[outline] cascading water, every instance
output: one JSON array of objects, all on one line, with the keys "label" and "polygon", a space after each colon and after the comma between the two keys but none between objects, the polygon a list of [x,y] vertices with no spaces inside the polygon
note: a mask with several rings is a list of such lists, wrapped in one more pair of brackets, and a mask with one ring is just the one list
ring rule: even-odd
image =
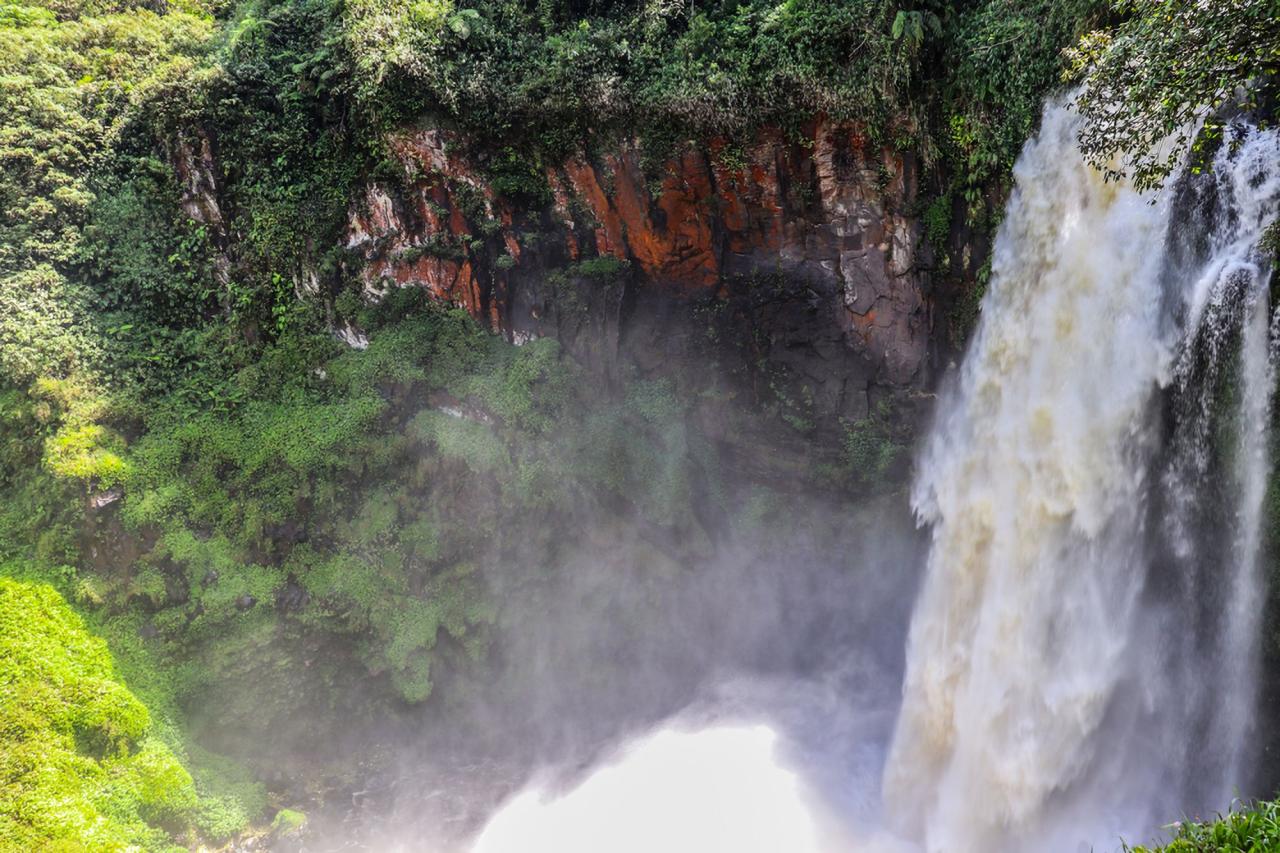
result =
[{"label": "cascading water", "polygon": [[1194,803],[1219,803],[1240,783],[1253,707],[1259,608],[1263,596],[1257,563],[1262,503],[1269,469],[1267,433],[1274,376],[1275,329],[1268,319],[1267,268],[1259,266],[1255,255],[1260,227],[1273,215],[1280,177],[1275,174],[1280,148],[1274,134],[1259,134],[1236,128],[1238,148],[1225,147],[1212,173],[1184,180],[1174,204],[1185,213],[1176,223],[1180,233],[1194,236],[1172,245],[1166,259],[1166,277],[1184,297],[1182,339],[1166,404],[1166,429],[1171,433],[1153,506],[1151,551],[1167,609],[1161,629],[1166,651],[1166,670],[1173,669],[1180,701],[1169,705],[1177,720],[1165,753],[1180,757],[1183,796]]},{"label": "cascading water", "polygon": [[[911,626],[901,707],[882,776],[883,830],[861,813],[832,833],[824,815],[772,753],[773,736],[761,728],[722,728],[657,734],[556,801],[524,793],[494,818],[477,851],[627,850],[636,837],[673,852],[729,849],[927,851],[1103,850],[1148,837],[1157,825],[1201,808],[1222,808],[1245,779],[1262,594],[1257,557],[1266,478],[1277,325],[1268,318],[1268,269],[1258,245],[1280,202],[1280,134],[1233,123],[1210,171],[1184,176],[1156,195],[1142,195],[1086,167],[1076,144],[1078,119],[1067,106],[1051,106],[1016,167],[1017,185],[995,245],[990,287],[971,349],[944,399],[918,465],[912,505],[934,540]],[[716,756],[717,744],[743,753]],[[698,762],[723,765],[721,776]]]},{"label": "cascading water", "polygon": [[[1077,119],[1067,107],[1051,107],[1016,168],[1017,187],[996,245],[990,289],[975,338],[955,386],[943,401],[920,465],[912,505],[934,533],[926,580],[913,617],[901,713],[884,776],[884,795],[893,828],[932,851],[1102,848],[1149,834],[1154,823],[1203,806],[1224,807],[1242,772],[1239,751],[1249,726],[1260,592],[1256,558],[1272,385],[1266,276],[1255,253],[1280,195],[1280,136],[1233,124],[1209,176],[1190,176],[1154,198],[1108,183],[1084,164],[1076,146]],[[1220,474],[1216,493],[1205,479]]]}]

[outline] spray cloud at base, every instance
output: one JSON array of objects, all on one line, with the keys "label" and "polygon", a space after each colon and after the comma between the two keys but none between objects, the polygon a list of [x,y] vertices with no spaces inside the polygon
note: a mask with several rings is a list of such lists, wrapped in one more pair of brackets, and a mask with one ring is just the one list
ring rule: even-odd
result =
[{"label": "spray cloud at base", "polygon": [[818,853],[817,829],[802,799],[797,777],[774,762],[777,735],[765,726],[710,728],[696,733],[680,733],[667,728],[628,748],[616,765],[600,769],[570,795],[546,805],[535,792],[526,792],[507,805],[485,829],[473,849],[478,853],[520,850],[560,850],[566,853],[584,853],[598,849],[603,840],[617,853],[663,849],[731,849],[745,852],[787,849],[802,853]]},{"label": "spray cloud at base", "polygon": [[[766,801],[785,791],[788,804],[771,813],[788,825],[816,824],[819,840],[841,831],[844,815],[875,813],[874,786],[896,711],[903,639],[922,543],[895,497],[860,509],[861,517],[835,518],[807,498],[809,548],[784,535],[719,545],[716,558],[661,578],[658,586],[628,566],[654,557],[628,526],[608,528],[602,551],[584,552],[566,561],[568,585],[507,614],[522,639],[505,657],[494,688],[451,712],[428,740],[406,729],[398,779],[359,835],[377,849],[436,849],[469,849],[469,839],[506,796],[517,796],[514,817],[504,818],[480,849],[545,849],[512,846],[544,804],[580,787],[603,811],[618,805],[625,791],[682,790],[691,809],[698,804],[691,776],[713,786],[728,780]],[[541,831],[549,849],[574,849],[575,837],[558,836],[554,826]],[[567,818],[586,806],[567,804],[550,817],[557,826],[578,825]],[[726,777],[716,757],[736,755],[737,769]],[[617,772],[595,782],[593,768],[617,765]],[[859,549],[859,560],[840,563],[840,549]],[[608,601],[612,619],[598,619],[602,599]]]}]

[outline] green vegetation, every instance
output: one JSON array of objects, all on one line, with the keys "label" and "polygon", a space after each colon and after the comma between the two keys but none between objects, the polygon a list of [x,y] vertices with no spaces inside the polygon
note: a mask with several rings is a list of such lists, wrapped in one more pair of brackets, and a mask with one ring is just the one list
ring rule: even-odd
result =
[{"label": "green vegetation", "polygon": [[277,837],[285,838],[298,835],[306,825],[307,819],[305,814],[296,810],[282,809],[277,813],[272,822],[272,832]]},{"label": "green vegetation", "polygon": [[868,416],[844,425],[843,456],[840,476],[858,484],[862,488],[872,492],[882,489],[899,479],[893,475],[895,468],[901,469],[905,463],[911,437],[909,420],[898,411],[897,400],[882,400]]},{"label": "green vegetation", "polygon": [[[917,42],[892,36],[897,7],[883,0],[849,2],[719,3],[696,7],[675,4],[550,2],[528,5],[483,0],[460,12],[452,3],[352,3],[345,28],[357,60],[356,84],[377,99],[396,98],[398,108],[416,114],[432,109],[484,134],[530,134],[539,148],[555,152],[579,145],[594,127],[640,127],[657,132],[730,133],[755,130],[762,123],[790,124],[818,111],[863,120],[883,133],[898,119],[910,82]],[[449,26],[470,12],[463,27]]]},{"label": "green vegetation", "polygon": [[158,734],[146,707],[121,683],[106,644],[89,631],[51,586],[0,577],[0,804],[0,848],[8,850],[66,849],[119,850],[167,850],[197,819],[198,801],[191,776]]},{"label": "green vegetation", "polygon": [[[1114,29],[1090,33],[1071,54],[1076,73],[1084,73],[1088,86],[1075,103],[1087,120],[1081,146],[1093,162],[1114,177],[1129,173],[1137,187],[1157,186],[1180,164],[1194,135],[1197,146],[1214,146],[1221,137],[1221,124],[1211,115],[1222,108],[1253,109],[1275,97],[1280,63],[1280,4],[1273,0],[1216,0],[1210,4],[1192,0],[1113,0],[1114,9],[1126,19]],[[1156,147],[1165,138],[1173,139],[1170,147]],[[1202,133],[1195,120],[1207,119]]]},{"label": "green vegetation", "polygon": [[947,74],[942,90],[941,109],[934,134],[944,153],[953,191],[963,199],[970,218],[981,225],[1003,207],[1002,192],[988,215],[988,194],[994,189],[1007,189],[1008,174],[1022,146],[1038,126],[1045,96],[1054,88],[1063,68],[1062,50],[1072,44],[1089,24],[1097,22],[1105,4],[1094,0],[1007,0],[972,4],[954,17],[940,61]]},{"label": "green vegetation", "polygon": [[[45,552],[85,566],[58,578],[66,594],[136,659],[143,681],[160,682],[146,700],[168,710],[180,743],[191,755],[202,806],[192,819],[202,837],[226,837],[262,813],[261,793],[243,789],[236,770],[181,740],[189,715],[210,703],[247,738],[263,740],[284,728],[303,739],[340,725],[346,715],[430,698],[439,668],[479,677],[499,614],[488,585],[522,566],[501,555],[512,543],[553,565],[557,530],[546,516],[601,499],[626,502],[654,523],[688,530],[692,523],[691,454],[717,476],[706,447],[685,425],[687,407],[667,382],[630,381],[621,397],[599,392],[546,338],[516,348],[485,332],[465,313],[425,304],[417,291],[361,314],[371,332],[368,350],[346,350],[318,330],[264,347],[256,360],[225,377],[220,400],[193,414],[181,393],[152,399],[126,428],[137,436],[120,451],[122,497],[103,512],[83,509],[84,486],[100,492],[108,483],[99,472],[65,471],[46,464],[22,438],[36,420],[16,393],[7,445],[13,450],[7,482],[15,506],[46,508],[40,513],[8,516],[7,552],[45,564]],[[95,539],[95,559],[79,551],[80,535],[102,515],[113,529]],[[327,691],[331,705],[300,720],[297,709]],[[317,643],[330,650],[316,666]],[[250,686],[270,682],[266,697]]]},{"label": "green vegetation", "polygon": [[1280,849],[1280,804],[1273,802],[1257,802],[1243,805],[1213,820],[1180,822],[1172,827],[1176,835],[1168,844],[1154,848],[1125,846],[1125,850],[1134,853],[1255,853]]}]

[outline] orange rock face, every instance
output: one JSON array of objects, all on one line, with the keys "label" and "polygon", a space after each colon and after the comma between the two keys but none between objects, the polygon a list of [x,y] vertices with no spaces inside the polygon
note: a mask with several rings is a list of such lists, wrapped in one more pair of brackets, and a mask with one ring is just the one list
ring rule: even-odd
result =
[{"label": "orange rock face", "polygon": [[628,261],[632,285],[681,299],[715,298],[734,277],[777,276],[790,288],[813,288],[817,305],[843,330],[845,347],[866,359],[886,383],[902,386],[920,383],[930,328],[930,308],[924,296],[927,273],[917,266],[920,226],[909,214],[917,192],[914,162],[908,156],[870,148],[855,126],[816,121],[794,140],[775,130],[762,130],[751,145],[735,149],[722,142],[683,150],[654,174],[645,174],[638,145],[624,145],[595,159],[579,155],[545,171],[554,203],[545,211],[519,210],[495,194],[482,173],[441,130],[413,131],[392,139],[392,149],[405,169],[405,182],[396,192],[375,184],[350,215],[347,245],[364,255],[366,294],[375,299],[392,286],[422,286],[438,299],[459,305],[515,341],[539,332],[528,323],[539,311],[514,311],[516,301],[538,302],[520,290],[534,288],[549,273],[595,255]]}]

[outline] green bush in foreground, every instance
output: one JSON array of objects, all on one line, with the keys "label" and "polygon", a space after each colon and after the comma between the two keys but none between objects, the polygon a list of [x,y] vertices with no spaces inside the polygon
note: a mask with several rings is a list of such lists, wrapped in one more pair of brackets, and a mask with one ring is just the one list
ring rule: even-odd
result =
[{"label": "green bush in foreground", "polygon": [[1177,825],[1177,834],[1169,844],[1157,848],[1125,847],[1132,853],[1238,853],[1258,853],[1280,850],[1280,802],[1257,802],[1245,805],[1212,821],[1196,822],[1184,822]]},{"label": "green bush in foreground", "polygon": [[152,722],[146,707],[119,681],[105,642],[89,633],[82,621],[51,586],[0,578],[0,850],[168,850],[174,847],[170,834],[185,832],[195,815],[198,802],[191,777],[168,747],[152,734]]}]

